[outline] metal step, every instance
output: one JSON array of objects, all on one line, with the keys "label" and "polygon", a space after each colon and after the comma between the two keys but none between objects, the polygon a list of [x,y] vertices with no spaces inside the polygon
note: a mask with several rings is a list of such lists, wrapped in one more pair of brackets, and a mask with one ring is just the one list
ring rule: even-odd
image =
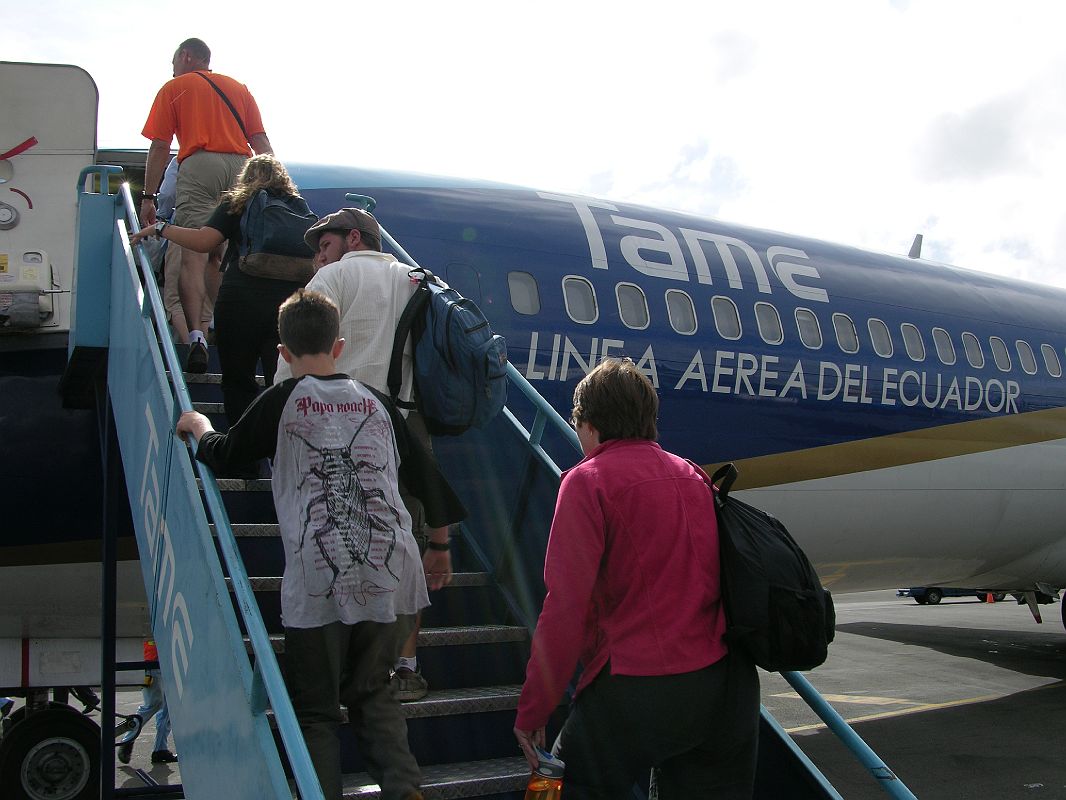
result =
[{"label": "metal step", "polygon": [[[489,586],[491,582],[488,573],[482,572],[464,572],[454,574],[451,583],[443,589]],[[253,591],[260,592],[280,591],[282,579],[281,577],[249,577],[249,581],[252,587]],[[225,580],[232,591],[231,580],[228,576]]]},{"label": "metal step", "polygon": [[[419,630],[417,647],[429,647],[517,642],[528,641],[529,633],[525,627],[505,625],[483,625],[475,626],[438,627]],[[276,654],[285,652],[284,634],[270,634],[269,637],[273,650]],[[246,650],[251,654],[251,646],[246,636],[245,641]]]},{"label": "metal step", "polygon": [[[183,373],[186,384],[215,385],[220,385],[222,377],[220,373],[207,373],[201,374]],[[255,377],[258,387],[265,387],[265,381],[263,375],[258,375]]]},{"label": "metal step", "polygon": [[[255,491],[270,492],[272,487],[272,483],[270,479],[263,479],[249,480],[233,478],[216,478],[216,483],[220,491],[225,492],[250,491]],[[203,489],[202,479],[196,477],[197,487],[201,492]]]},{"label": "metal step", "polygon": [[[488,795],[522,791],[526,786],[530,773],[529,764],[521,757],[429,766],[423,768],[422,792],[426,800],[444,800],[452,798],[482,797]],[[342,787],[344,800],[374,800],[380,798],[380,789],[365,772],[343,776]]]},{"label": "metal step", "polygon": [[[427,696],[419,700],[400,703],[406,719],[452,716],[461,714],[516,710],[522,686],[517,683],[497,686],[472,687],[436,690],[431,690]],[[348,723],[347,708],[341,707],[342,724]],[[267,710],[267,716],[273,726],[273,710]]]}]

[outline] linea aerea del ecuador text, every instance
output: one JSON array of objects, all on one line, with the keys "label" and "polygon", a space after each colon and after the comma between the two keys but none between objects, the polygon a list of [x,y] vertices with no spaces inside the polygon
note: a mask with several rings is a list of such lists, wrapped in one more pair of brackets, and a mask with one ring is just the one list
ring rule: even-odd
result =
[{"label": "linea aerea del ecuador text", "polygon": [[[893,406],[899,405],[967,411],[1018,413],[1020,386],[1017,381],[948,375],[922,369],[906,369],[812,359],[789,359],[725,349],[712,350],[696,349],[672,389],[713,393]],[[680,227],[681,241],[669,228],[656,222],[609,214],[611,224],[648,233],[620,237],[620,253],[632,268],[650,277],[687,282],[691,279],[681,240],[692,258],[697,283],[712,284],[710,255],[724,271],[731,289],[743,289],[737,255],[751,271],[759,293],[772,293],[768,273],[760,255],[749,244],[735,237]],[[627,351],[623,340],[592,337],[588,346],[580,348],[565,334],[545,334],[535,331],[530,334],[529,355],[525,371],[526,379],[564,381],[588,372],[599,361],[612,355],[631,355],[656,388],[662,388],[652,344],[639,357]],[[828,292],[817,284],[821,275],[802,249],[770,246],[765,253],[775,276],[792,296],[814,303],[829,303]],[[608,269],[606,247],[598,216],[620,210],[612,204],[583,198],[539,192],[541,198],[571,205],[584,228],[593,269]],[[652,251],[665,261],[647,261],[641,251]],[[671,372],[676,374],[681,362],[671,357]]]}]

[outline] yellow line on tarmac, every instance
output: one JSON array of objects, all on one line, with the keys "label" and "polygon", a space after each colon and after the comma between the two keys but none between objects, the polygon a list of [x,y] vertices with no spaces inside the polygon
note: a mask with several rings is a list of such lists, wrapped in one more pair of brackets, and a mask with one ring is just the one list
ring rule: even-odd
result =
[{"label": "yellow line on tarmac", "polygon": [[[920,705],[909,708],[858,716],[844,720],[849,724],[888,718],[905,715],[1001,699],[1008,695],[994,694],[937,703],[932,703]],[[826,724],[821,722],[784,729],[790,734],[807,732],[826,728]],[[848,696],[856,699],[856,696]]]},{"label": "yellow line on tarmac", "polygon": [[[850,703],[866,705],[919,705],[914,701],[905,699],[845,694],[822,694],[822,698],[831,703]],[[802,699],[797,692],[786,692],[770,695],[773,697],[791,699]]]}]

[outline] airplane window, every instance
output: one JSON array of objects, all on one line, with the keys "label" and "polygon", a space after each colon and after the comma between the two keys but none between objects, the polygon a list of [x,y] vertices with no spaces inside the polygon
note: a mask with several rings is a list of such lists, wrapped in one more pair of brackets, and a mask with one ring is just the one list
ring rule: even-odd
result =
[{"label": "airplane window", "polygon": [[563,280],[564,300],[567,312],[572,320],[581,324],[592,324],[598,319],[598,311],[594,288],[587,279],[577,276],[566,276]]},{"label": "airplane window", "polygon": [[968,332],[963,332],[962,339],[967,358],[971,367],[979,369],[984,367],[985,361],[983,350],[979,341],[976,336]]},{"label": "airplane window", "polygon": [[1004,342],[1001,338],[992,336],[990,339],[990,345],[996,365],[1000,370],[1006,372],[1011,369],[1011,363],[1008,351]]},{"label": "airplane window", "polygon": [[1062,372],[1061,363],[1054,348],[1050,345],[1046,344],[1041,344],[1041,350],[1047,370],[1051,376],[1057,378],[1062,376]]},{"label": "airplane window", "polygon": [[538,286],[535,278],[531,273],[515,271],[508,273],[508,287],[512,306],[517,313],[525,315],[533,315],[540,312],[540,303]]},{"label": "airplane window", "polygon": [[712,309],[717,331],[724,339],[740,339],[742,332],[741,323],[736,305],[730,298],[722,296],[714,296],[712,300]]},{"label": "airplane window", "polygon": [[902,323],[901,329],[907,354],[913,361],[924,361],[926,355],[924,341],[919,330],[913,324],[907,323]]},{"label": "airplane window", "polygon": [[935,348],[939,359],[944,365],[953,365],[956,361],[956,356],[954,347],[948,332],[941,328],[935,327],[932,331]]},{"label": "airplane window", "polygon": [[447,283],[465,297],[471,299],[481,307],[485,306],[481,291],[479,277],[475,269],[469,265],[457,263],[447,265]]},{"label": "airplane window", "polygon": [[795,317],[800,339],[803,345],[810,349],[821,349],[823,341],[818,318],[813,312],[805,308],[796,308]]},{"label": "airplane window", "polygon": [[783,329],[780,317],[776,308],[768,303],[760,302],[755,304],[756,319],[761,338],[768,344],[781,344],[783,340]]},{"label": "airplane window", "polygon": [[697,329],[697,323],[693,301],[688,294],[680,290],[668,289],[665,295],[670,322],[674,331],[680,334],[689,335],[694,334]]},{"label": "airplane window", "polygon": [[884,358],[890,358],[893,354],[894,348],[890,332],[886,324],[880,319],[872,318],[868,320],[868,330],[870,334],[874,350],[877,355]]},{"label": "airplane window", "polygon": [[832,318],[835,333],[838,345],[843,352],[848,353],[856,353],[859,349],[859,343],[856,329],[854,323],[846,314],[834,313]]},{"label": "airplane window", "polygon": [[1028,343],[1022,340],[1016,340],[1016,349],[1022,369],[1027,374],[1032,375],[1037,373],[1037,363],[1031,347]]},{"label": "airplane window", "polygon": [[629,328],[641,330],[647,328],[649,323],[649,312],[646,298],[640,287],[629,283],[619,283],[616,287],[616,295],[620,316],[624,324]]}]

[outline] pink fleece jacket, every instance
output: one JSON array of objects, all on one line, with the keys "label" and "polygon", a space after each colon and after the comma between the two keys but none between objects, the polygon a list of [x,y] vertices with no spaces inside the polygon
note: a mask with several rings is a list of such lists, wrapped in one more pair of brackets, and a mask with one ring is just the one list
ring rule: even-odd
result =
[{"label": "pink fleece jacket", "polygon": [[721,602],[717,528],[711,492],[691,465],[648,440],[627,439],[607,441],[563,475],[547,549],[544,572],[547,593],[537,626],[518,709],[516,726],[524,731],[542,728],[560,701],[579,660],[585,667],[577,687],[578,694],[609,661],[612,674],[647,676],[677,674],[697,670],[720,660],[728,652],[723,639],[725,620]]}]

